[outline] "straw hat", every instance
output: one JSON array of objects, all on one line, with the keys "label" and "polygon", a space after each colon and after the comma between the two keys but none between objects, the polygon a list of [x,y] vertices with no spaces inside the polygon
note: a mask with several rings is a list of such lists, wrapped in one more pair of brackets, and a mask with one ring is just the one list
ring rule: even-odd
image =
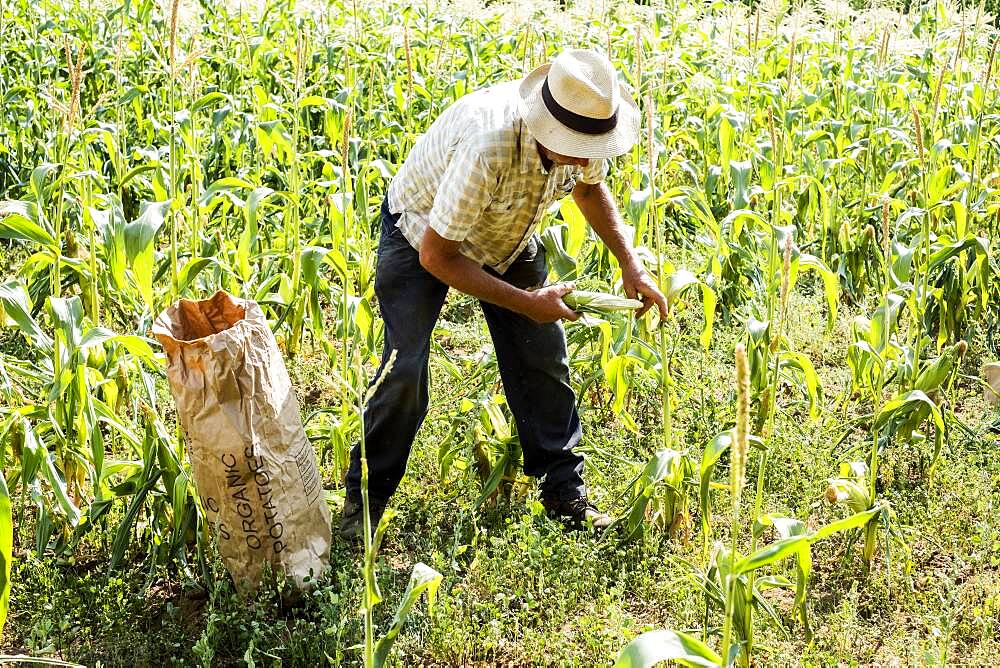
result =
[{"label": "straw hat", "polygon": [[570,50],[562,53],[550,63],[537,68],[526,77],[519,86],[521,115],[535,139],[548,149],[570,157],[587,158],[611,158],[625,153],[637,142],[639,133],[639,112],[635,102],[624,85],[618,82],[616,72],[610,61],[603,55],[591,50]]}]

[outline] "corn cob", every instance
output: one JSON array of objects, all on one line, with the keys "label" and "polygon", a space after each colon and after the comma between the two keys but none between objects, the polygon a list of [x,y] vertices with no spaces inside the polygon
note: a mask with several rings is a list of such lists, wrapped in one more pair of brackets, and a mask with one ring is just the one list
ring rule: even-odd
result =
[{"label": "corn cob", "polygon": [[914,389],[920,390],[926,393],[931,393],[937,391],[947,382],[960,358],[964,355],[968,347],[966,342],[961,341],[944,350],[941,356],[928,361],[925,367],[916,378]]},{"label": "corn cob", "polygon": [[598,314],[616,311],[639,310],[643,305],[641,301],[611,294],[596,292],[575,290],[563,296],[564,301],[573,311],[594,313]]}]

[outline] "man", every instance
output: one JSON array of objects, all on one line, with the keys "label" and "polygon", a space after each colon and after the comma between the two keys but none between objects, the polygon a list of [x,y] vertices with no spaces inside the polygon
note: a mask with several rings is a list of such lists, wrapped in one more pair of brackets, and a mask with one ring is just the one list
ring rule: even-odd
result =
[{"label": "man", "polygon": [[[612,519],[590,504],[582,477],[583,458],[572,450],[582,437],[575,397],[570,385],[565,336],[559,321],[579,318],[561,299],[573,287],[566,284],[543,286],[547,273],[544,250],[533,233],[550,204],[571,193],[591,226],[620,262],[624,293],[643,301],[642,314],[655,303],[665,316],[665,300],[635,254],[604,180],[608,159],[623,154],[635,144],[639,127],[639,111],[607,58],[590,50],[570,50],[521,79],[468,94],[448,108],[419,140],[392,181],[382,211],[375,289],[386,328],[382,366],[396,349],[395,362],[370,401],[365,416],[370,501],[373,525],[377,523],[403,475],[411,445],[428,407],[428,358],[431,333],[450,286],[479,299],[495,348],[500,374],[523,450],[525,473],[540,478],[541,497],[548,514],[575,527],[607,528]],[[360,447],[352,449],[341,532],[347,538],[358,538],[362,531]]]}]

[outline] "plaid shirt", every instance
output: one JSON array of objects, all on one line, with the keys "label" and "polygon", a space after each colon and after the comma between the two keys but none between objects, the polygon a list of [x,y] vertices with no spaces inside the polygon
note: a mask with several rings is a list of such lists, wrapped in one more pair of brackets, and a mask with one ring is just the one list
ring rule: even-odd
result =
[{"label": "plaid shirt", "polygon": [[417,249],[428,225],[443,238],[461,242],[459,251],[471,260],[503,273],[529,242],[544,214],[551,204],[571,193],[579,179],[587,183],[600,183],[607,173],[607,161],[602,159],[591,160],[586,168],[570,165],[558,165],[549,170],[544,168],[534,139],[521,119],[518,109],[518,80],[497,85],[466,95],[446,109],[417,142],[391,183],[388,193],[390,211],[401,214],[398,225],[406,238]]}]

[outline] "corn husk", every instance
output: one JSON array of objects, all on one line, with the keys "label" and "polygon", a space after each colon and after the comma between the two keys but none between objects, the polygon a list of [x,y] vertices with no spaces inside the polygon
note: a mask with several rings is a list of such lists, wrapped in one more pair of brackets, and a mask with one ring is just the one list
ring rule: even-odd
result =
[{"label": "corn husk", "polygon": [[564,301],[573,311],[601,314],[610,312],[636,310],[640,309],[643,305],[641,301],[612,294],[588,291],[575,290],[563,296]]},{"label": "corn husk", "polygon": [[963,342],[946,348],[940,356],[928,362],[924,369],[919,374],[914,385],[914,389],[929,393],[937,391],[947,381],[960,357],[960,352],[968,346]]}]

